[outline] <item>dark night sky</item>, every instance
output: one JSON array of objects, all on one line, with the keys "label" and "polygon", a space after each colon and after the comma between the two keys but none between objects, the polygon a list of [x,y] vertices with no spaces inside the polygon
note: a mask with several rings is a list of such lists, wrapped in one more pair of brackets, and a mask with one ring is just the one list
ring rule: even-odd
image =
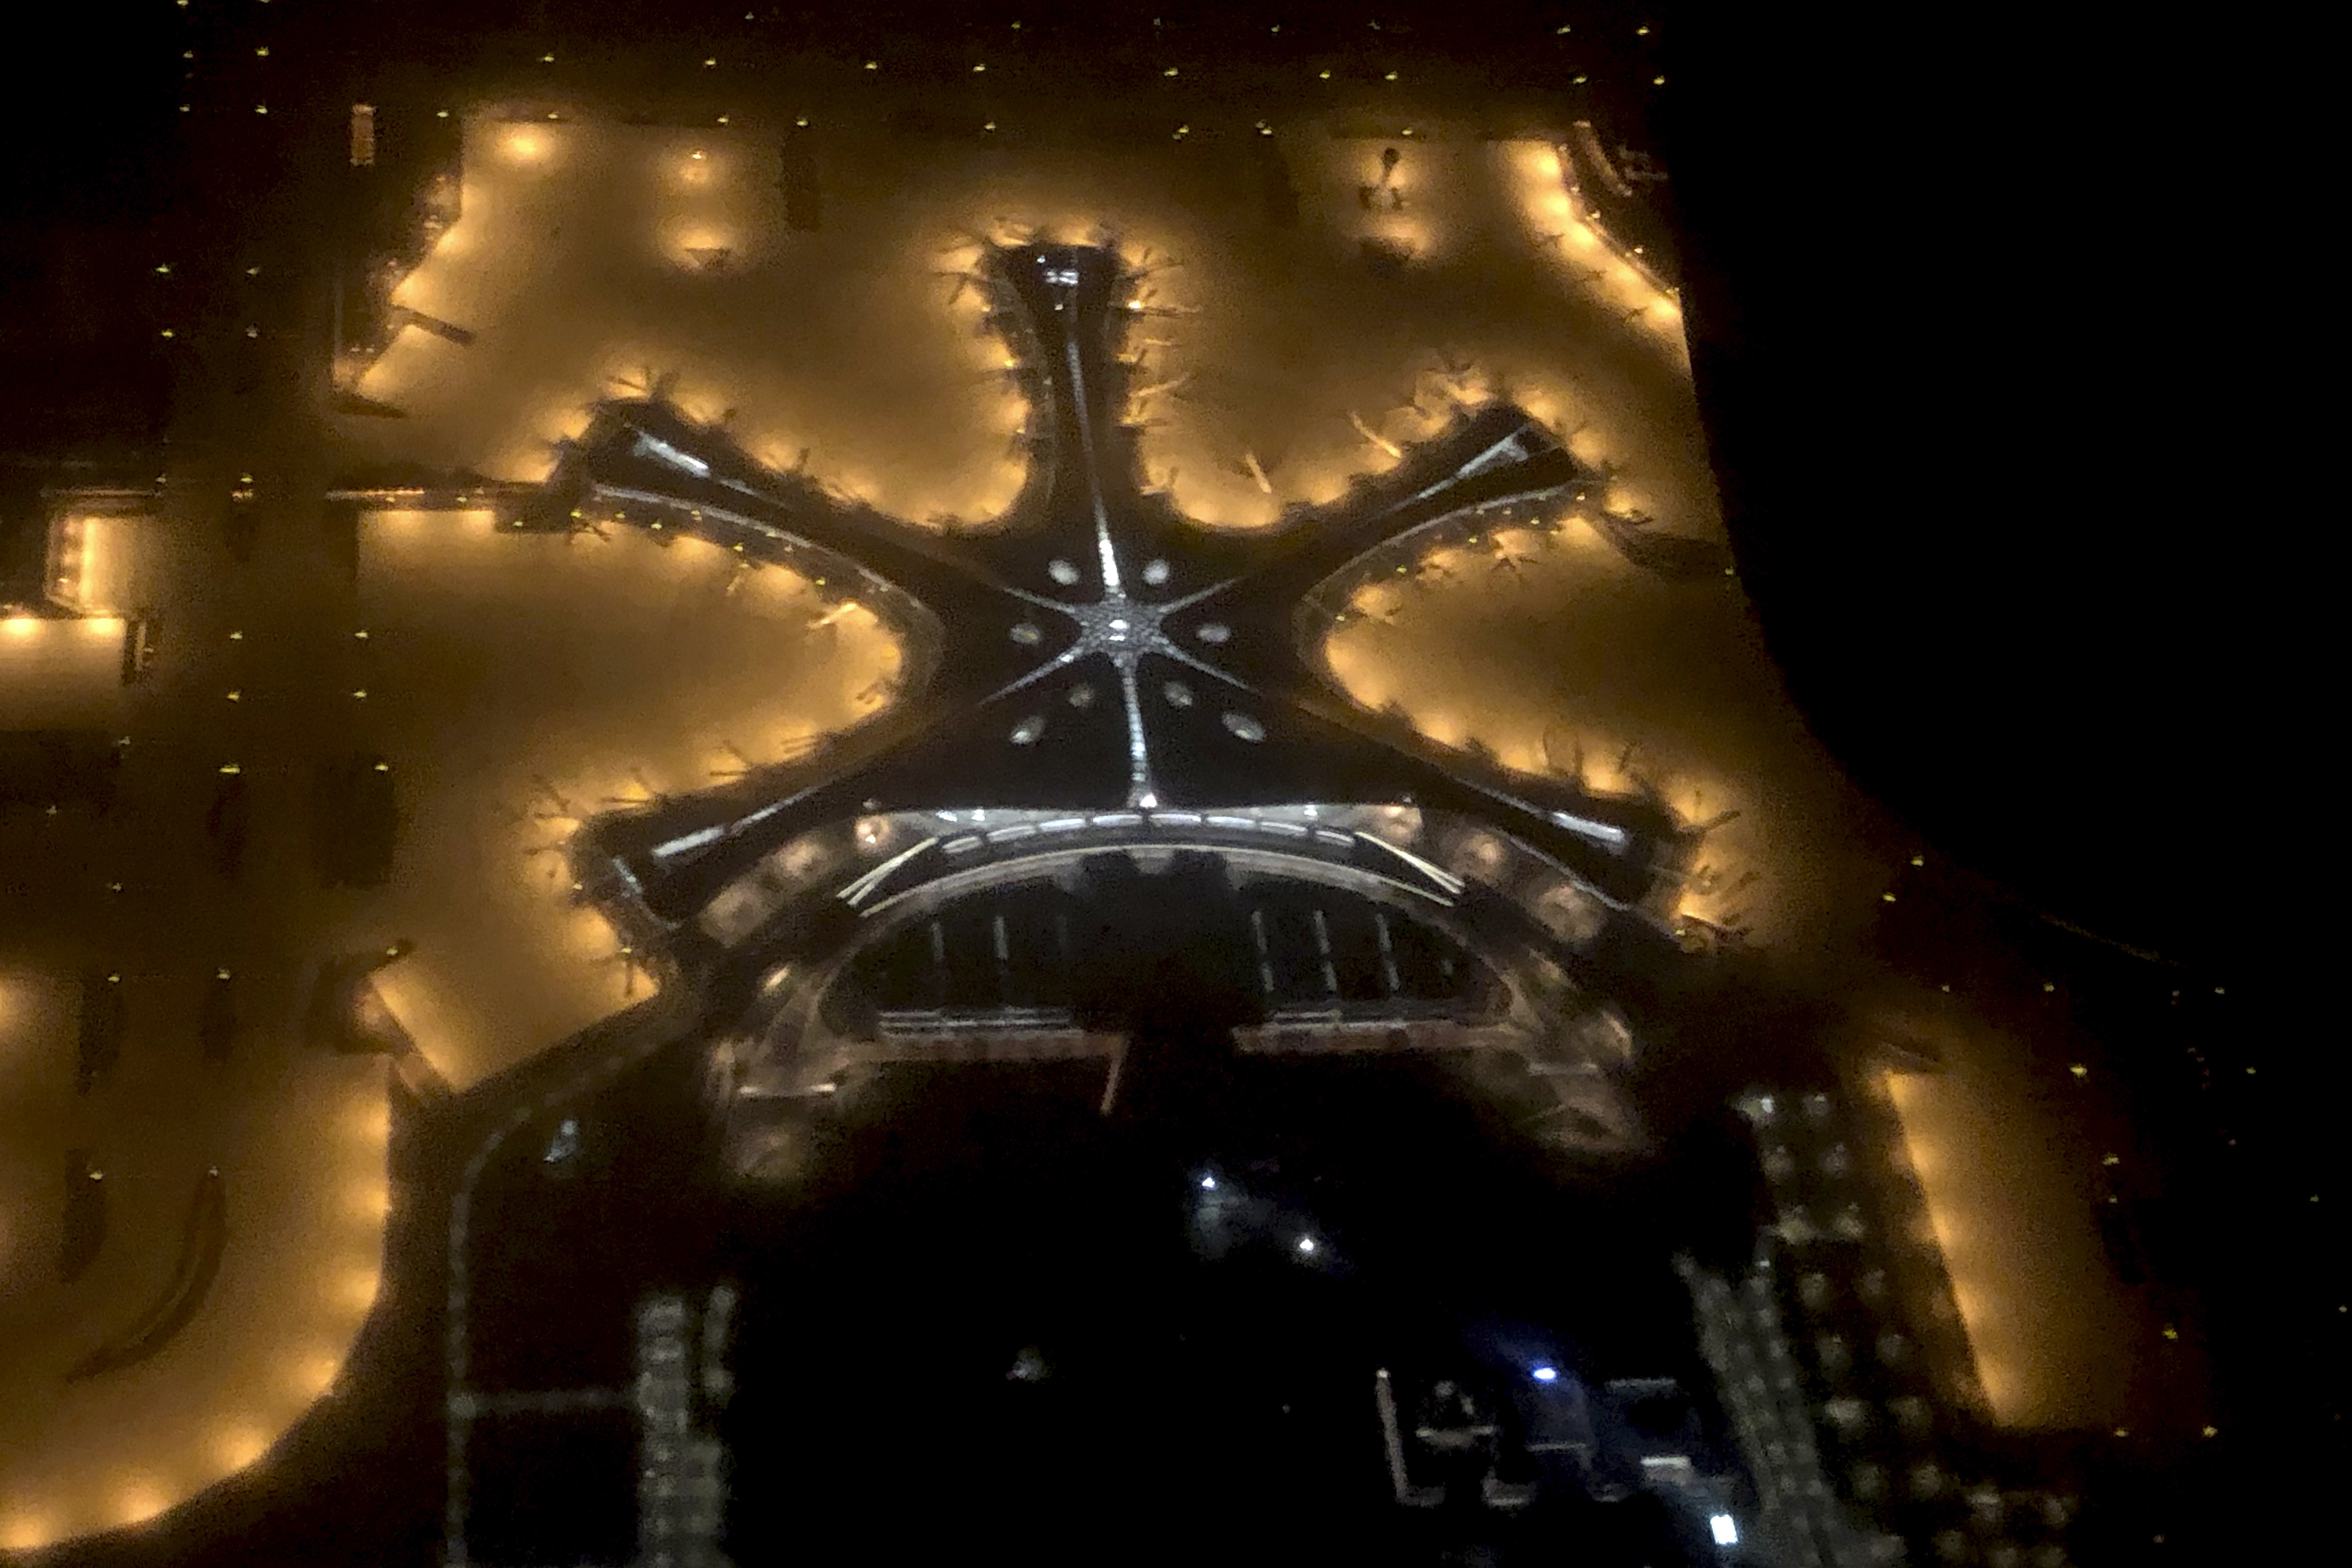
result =
[{"label": "dark night sky", "polygon": [[1996,34],[1956,12],[1864,17],[1859,8],[1688,7],[1664,136],[1696,261],[1686,314],[1742,570],[1800,704],[1848,769],[1944,850],[2015,886],[2049,913],[2184,960],[2231,964],[2233,909],[2221,901],[2252,866],[2265,737],[2246,715],[2251,659],[2222,542],[2249,523],[2231,517],[2211,433],[2225,393],[2195,365],[2229,311],[2199,287],[2215,269],[2175,255],[2208,142],[2190,105],[2125,107],[2144,69],[2133,40],[2069,35],[2064,25]]}]

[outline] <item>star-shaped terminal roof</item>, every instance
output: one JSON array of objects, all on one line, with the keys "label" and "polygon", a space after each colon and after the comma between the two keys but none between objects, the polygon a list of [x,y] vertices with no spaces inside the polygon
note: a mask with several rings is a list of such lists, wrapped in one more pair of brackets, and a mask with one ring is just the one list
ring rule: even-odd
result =
[{"label": "star-shaped terminal roof", "polygon": [[[991,322],[1005,336],[1036,412],[1021,438],[1034,449],[1030,481],[1000,529],[951,535],[920,529],[840,499],[809,478],[756,465],[720,429],[694,423],[662,398],[607,402],[509,526],[561,529],[609,519],[709,538],[755,561],[789,562],[843,601],[858,601],[908,640],[899,702],[821,760],[754,772],[721,788],[594,823],[577,841],[575,863],[587,895],[629,908],[656,932],[676,929],[746,867],[807,829],[875,811],[967,809],[1200,809],[1298,802],[1411,801],[1496,823],[1618,904],[1637,900],[1689,845],[1693,834],[1656,800],[1593,793],[1569,780],[1507,774],[1488,757],[1439,749],[1397,715],[1369,712],[1342,695],[1323,664],[1322,643],[1364,578],[1505,525],[1546,522],[1605,482],[1538,421],[1507,402],[1465,409],[1450,428],[1334,506],[1297,514],[1276,529],[1244,534],[1202,530],[1141,486],[1118,350],[1141,306],[1112,251],[1043,245],[990,252]],[[1687,567],[1670,548],[1644,560],[1661,570]]]}]

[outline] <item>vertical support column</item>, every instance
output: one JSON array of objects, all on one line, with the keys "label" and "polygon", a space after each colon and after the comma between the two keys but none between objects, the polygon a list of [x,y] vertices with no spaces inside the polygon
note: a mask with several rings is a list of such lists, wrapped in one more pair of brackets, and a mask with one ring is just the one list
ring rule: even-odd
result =
[{"label": "vertical support column", "polygon": [[1807,1405],[1773,1292],[1769,1260],[1760,1260],[1738,1288],[1680,1256],[1675,1261],[1693,1297],[1703,1357],[1715,1375],[1739,1447],[1759,1490],[1765,1535],[1778,1561],[1797,1568],[1856,1568],[1901,1559],[1901,1544],[1858,1531],[1827,1481]]},{"label": "vertical support column", "polygon": [[[693,1372],[689,1369],[690,1312],[681,1298],[666,1294],[648,1298],[638,1306],[636,1326],[636,1375],[632,1393],[640,1427],[638,1485],[639,1564],[644,1568],[696,1568],[715,1563],[724,1500],[723,1450],[716,1438],[698,1429],[693,1419]],[[706,1344],[703,1363],[708,1366],[711,1349]]]}]

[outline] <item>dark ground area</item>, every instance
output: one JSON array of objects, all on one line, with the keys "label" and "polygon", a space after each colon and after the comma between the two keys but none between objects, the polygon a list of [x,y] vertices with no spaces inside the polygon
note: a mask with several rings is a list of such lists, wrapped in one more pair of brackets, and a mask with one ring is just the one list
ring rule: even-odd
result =
[{"label": "dark ground area", "polygon": [[[1571,1540],[1591,1563],[1675,1562],[1641,1505],[1604,1511],[1568,1499],[1517,1520],[1397,1519],[1390,1503],[1370,1390],[1371,1371],[1523,1374],[1530,1348],[1590,1379],[1663,1375],[1699,1382],[1686,1303],[1666,1260],[1716,1218],[1667,1183],[1637,1176],[1570,1184],[1495,1134],[1431,1064],[1401,1059],[1345,1064],[1245,1059],[1165,1021],[1130,1059],[1118,1112],[1098,1115],[1099,1068],[891,1072],[832,1137],[819,1185],[782,1211],[747,1210],[730,1244],[746,1294],[729,1440],[739,1475],[792,1476],[796,1496],[831,1499],[824,1513],[739,1485],[728,1540],[738,1561],[763,1561],[844,1531],[903,1561],[937,1547],[1018,1542],[1028,1560],[1055,1562],[1433,1562],[1451,1536],[1486,1541],[1503,1562],[1547,1561]],[[1744,1222],[1743,1175],[1735,1166],[1684,1175]],[[1007,1377],[1027,1346],[1048,1372],[1034,1381]]]},{"label": "dark ground area", "polygon": [[2224,753],[2252,659],[2227,558],[2207,528],[2209,496],[2160,457],[2156,434],[2180,417],[2170,398],[2225,307],[2171,296],[2158,319],[2137,312],[2132,277],[2165,263],[2158,160],[2136,156],[2110,126],[2132,61],[2126,40],[2102,60],[2063,25],[2029,40],[1937,31],[1927,21],[1878,26],[1834,9],[1690,20],[1660,120],[1686,239],[1693,358],[1745,582],[1800,705],[1850,772],[1936,842],[2063,919],[2203,969],[2246,957],[2235,910],[2247,856],[2179,852],[2198,819],[2230,810],[2230,789],[2200,758],[2205,737]]}]

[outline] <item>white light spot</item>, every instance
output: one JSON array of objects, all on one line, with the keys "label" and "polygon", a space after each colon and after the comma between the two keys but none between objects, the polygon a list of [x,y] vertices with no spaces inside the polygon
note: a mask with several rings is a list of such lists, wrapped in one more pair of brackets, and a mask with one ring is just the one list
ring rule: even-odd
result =
[{"label": "white light spot", "polygon": [[1556,1368],[1548,1364],[1540,1364],[1532,1369],[1531,1375],[1537,1382],[1549,1384],[1556,1381],[1559,1375]]},{"label": "white light spot", "polygon": [[1735,1520],[1730,1514],[1718,1513],[1710,1516],[1709,1524],[1715,1543],[1727,1546],[1738,1543],[1739,1538]]},{"label": "white light spot", "polygon": [[1009,737],[1013,744],[1024,746],[1034,743],[1041,736],[1045,727],[1043,716],[1032,716],[1020,721],[1010,733]]},{"label": "white light spot", "polygon": [[1296,1244],[1297,1252],[1303,1256],[1312,1256],[1318,1251],[1318,1244],[1312,1236],[1301,1236]]},{"label": "white light spot", "polygon": [[1189,686],[1182,682],[1171,680],[1163,685],[1163,695],[1171,706],[1180,708],[1189,708],[1194,701],[1194,695]]},{"label": "white light spot", "polygon": [[1196,629],[1195,634],[1200,641],[1213,645],[1222,645],[1231,638],[1231,628],[1223,622],[1212,622],[1203,623]]},{"label": "white light spot", "polygon": [[1265,728],[1257,720],[1249,716],[1232,711],[1227,711],[1221,715],[1221,722],[1231,734],[1246,742],[1261,742],[1266,737]]},{"label": "white light spot", "polygon": [[1076,585],[1079,580],[1079,572],[1074,564],[1066,559],[1057,558],[1049,562],[1047,569],[1048,574],[1055,583],[1066,587]]},{"label": "white light spot", "polygon": [[1147,562],[1142,570],[1142,579],[1148,585],[1156,586],[1163,585],[1170,580],[1171,570],[1169,562],[1163,559],[1154,558]]}]

